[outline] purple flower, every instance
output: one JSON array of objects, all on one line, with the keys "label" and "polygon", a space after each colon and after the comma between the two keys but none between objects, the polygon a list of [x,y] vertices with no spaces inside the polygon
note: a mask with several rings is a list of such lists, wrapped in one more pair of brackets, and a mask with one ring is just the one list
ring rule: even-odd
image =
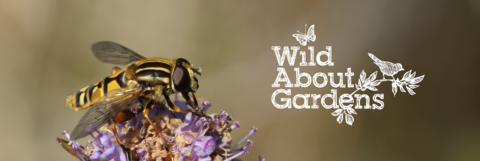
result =
[{"label": "purple flower", "polygon": [[87,148],[91,148],[86,151],[87,153],[89,152],[88,156],[90,160],[94,161],[109,160],[107,161],[114,160],[125,161],[127,160],[125,154],[122,149],[116,142],[114,139],[113,135],[109,133],[101,133],[95,137],[96,142],[95,140],[89,144],[88,144]]},{"label": "purple flower", "polygon": [[[126,122],[118,124],[117,131],[123,144],[130,148],[130,153],[133,160],[145,161],[150,160],[175,160],[198,161],[223,160],[238,160],[237,157],[246,153],[248,148],[254,144],[249,139],[244,147],[236,148],[251,136],[257,129],[252,127],[251,132],[231,148],[232,138],[230,132],[241,125],[237,122],[230,124],[232,117],[225,111],[221,110],[219,114],[212,114],[207,117],[203,117],[190,113],[175,113],[176,118],[173,117],[163,103],[159,103],[149,112],[149,117],[153,124],[152,126],[143,116],[142,111],[132,110],[136,117]],[[66,141],[62,139],[57,139],[60,144],[70,153],[79,159],[84,160],[98,161],[102,160],[125,161],[127,160],[126,154],[117,142],[111,131],[112,125],[96,130],[96,135],[91,133],[93,140],[89,142],[85,149],[73,141]],[[176,100],[174,103],[179,107],[183,109],[191,109],[186,102]],[[203,100],[200,107],[200,111],[205,111],[210,108],[211,104]],[[63,133],[69,138],[68,132]]]}]

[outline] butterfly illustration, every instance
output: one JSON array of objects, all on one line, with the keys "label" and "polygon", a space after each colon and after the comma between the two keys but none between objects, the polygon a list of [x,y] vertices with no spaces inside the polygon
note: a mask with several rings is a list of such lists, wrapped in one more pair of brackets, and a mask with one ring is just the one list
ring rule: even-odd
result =
[{"label": "butterfly illustration", "polygon": [[[314,26],[316,25],[311,25],[308,30],[307,34],[302,33],[297,30],[298,33],[293,34],[293,38],[294,36],[298,42],[303,46],[306,46],[307,42],[307,41],[314,42],[315,42],[316,38],[316,36],[314,32]],[[305,23],[305,29],[307,25]]]}]

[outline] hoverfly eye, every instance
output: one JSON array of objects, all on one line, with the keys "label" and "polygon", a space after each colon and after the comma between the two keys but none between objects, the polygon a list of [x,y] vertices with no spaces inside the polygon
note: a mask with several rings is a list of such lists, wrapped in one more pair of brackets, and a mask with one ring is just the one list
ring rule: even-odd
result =
[{"label": "hoverfly eye", "polygon": [[189,73],[186,68],[180,65],[177,65],[173,74],[173,82],[175,87],[177,91],[185,91],[189,89],[190,84],[190,80]]},{"label": "hoverfly eye", "polygon": [[183,77],[184,70],[182,68],[178,67],[176,67],[173,75],[173,79],[174,83],[176,86],[180,85],[181,81]]}]

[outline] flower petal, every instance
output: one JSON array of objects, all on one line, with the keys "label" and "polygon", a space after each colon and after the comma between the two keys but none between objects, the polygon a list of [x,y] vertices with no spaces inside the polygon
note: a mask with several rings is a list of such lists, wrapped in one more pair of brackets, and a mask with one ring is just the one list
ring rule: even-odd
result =
[{"label": "flower petal", "polygon": [[208,156],[215,150],[216,146],[214,138],[210,136],[206,136],[200,139],[195,142],[195,146],[193,150],[198,156],[203,157]]}]

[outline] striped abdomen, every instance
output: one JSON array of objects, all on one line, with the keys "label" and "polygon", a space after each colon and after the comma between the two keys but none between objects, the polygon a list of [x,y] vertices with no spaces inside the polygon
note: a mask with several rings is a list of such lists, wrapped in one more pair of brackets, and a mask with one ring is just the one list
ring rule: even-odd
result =
[{"label": "striped abdomen", "polygon": [[99,99],[106,95],[108,92],[116,89],[123,88],[125,85],[124,78],[125,72],[126,71],[122,70],[100,81],[93,85],[88,86],[80,90],[72,95],[67,97],[67,105],[71,107],[72,109],[77,110],[84,109],[89,107],[93,104]]}]

